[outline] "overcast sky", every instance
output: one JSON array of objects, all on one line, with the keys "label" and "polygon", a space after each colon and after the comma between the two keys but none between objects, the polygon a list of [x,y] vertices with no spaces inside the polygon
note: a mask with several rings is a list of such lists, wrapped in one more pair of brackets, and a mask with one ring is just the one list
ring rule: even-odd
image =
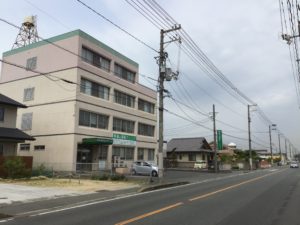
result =
[{"label": "overcast sky", "polygon": [[[300,150],[300,118],[289,57],[288,46],[280,38],[280,20],[278,2],[273,0],[225,0],[221,1],[199,0],[187,0],[183,1],[167,0],[156,0],[160,5],[183,27],[206,55],[239,90],[259,105],[266,115],[295,146]],[[74,0],[61,1],[57,0],[13,0],[7,1],[1,0],[0,17],[20,26],[25,16],[37,15],[38,32],[41,37],[47,38],[73,30],[80,29],[84,31],[135,61],[139,64],[140,73],[157,80],[158,69],[155,59],[156,53],[138,42]],[[178,80],[166,83],[166,87],[175,99],[206,113],[212,112],[212,104],[216,104],[217,118],[217,128],[235,137],[223,137],[224,144],[231,142],[237,143],[239,148],[247,148],[248,144],[246,140],[237,139],[236,137],[247,139],[247,106],[241,103],[231,96],[213,81],[182,52],[178,61],[178,46],[173,43],[166,48],[170,57],[169,66],[176,70],[179,62],[180,75]],[[154,48],[159,50],[159,30],[137,12],[124,0],[82,0],[99,12],[129,32]],[[213,139],[212,132],[199,126],[165,112],[165,139],[169,140],[175,137],[192,137],[205,136],[209,142]],[[253,136],[253,148],[260,149],[265,149],[269,147],[268,127],[262,120],[256,111],[251,112]],[[183,106],[178,107],[172,100],[165,98],[166,102],[165,108],[190,120],[201,121],[203,125],[212,128],[212,122],[202,115]],[[0,21],[1,36],[0,53],[10,50],[17,36],[18,30]],[[155,89],[156,82],[148,78],[140,77],[140,82],[149,87]],[[278,141],[277,132],[273,130],[272,135],[275,149],[278,149]],[[284,138],[281,138],[281,146],[284,151]]]}]

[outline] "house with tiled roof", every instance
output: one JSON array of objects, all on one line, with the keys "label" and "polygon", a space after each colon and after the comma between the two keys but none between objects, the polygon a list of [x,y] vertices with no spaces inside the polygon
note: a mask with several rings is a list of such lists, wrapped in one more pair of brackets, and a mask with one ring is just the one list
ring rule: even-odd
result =
[{"label": "house with tiled roof", "polygon": [[26,108],[26,106],[4,95],[0,94],[0,156],[13,156],[17,154],[17,144],[20,143],[25,142],[26,140],[30,141],[31,140],[35,140],[34,138],[27,134],[17,128],[16,127],[17,109],[20,108]]},{"label": "house with tiled roof", "polygon": [[204,137],[196,137],[194,138],[175,138],[170,140],[167,145],[167,157],[171,162],[172,166],[188,168],[193,168],[196,161],[205,161],[207,166],[212,160],[213,158],[213,151],[207,141]]}]

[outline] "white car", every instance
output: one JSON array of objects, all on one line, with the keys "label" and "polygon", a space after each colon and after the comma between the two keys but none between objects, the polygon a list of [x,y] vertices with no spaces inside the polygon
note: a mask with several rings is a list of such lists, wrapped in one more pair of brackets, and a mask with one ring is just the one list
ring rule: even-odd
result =
[{"label": "white car", "polygon": [[196,161],[194,165],[194,169],[202,169],[207,168],[207,162],[203,160],[198,160],[200,161]]},{"label": "white car", "polygon": [[290,164],[290,168],[299,168],[299,163],[295,161],[292,161]]},{"label": "white car", "polygon": [[131,173],[134,175],[138,174],[145,175],[150,175],[154,177],[158,176],[158,168],[157,166],[150,163],[151,162],[141,161],[136,161],[132,163]]}]

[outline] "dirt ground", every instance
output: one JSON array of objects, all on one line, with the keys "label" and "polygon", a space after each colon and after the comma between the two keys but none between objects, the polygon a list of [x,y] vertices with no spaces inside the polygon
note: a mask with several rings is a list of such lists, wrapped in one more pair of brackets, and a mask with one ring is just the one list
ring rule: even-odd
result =
[{"label": "dirt ground", "polygon": [[0,183],[7,183],[19,185],[33,186],[34,187],[61,188],[67,190],[83,192],[91,192],[107,190],[110,191],[130,188],[137,187],[139,187],[139,185],[134,183],[129,182],[109,181],[88,180],[68,179],[54,179],[49,178],[45,179],[23,180],[1,180]]}]

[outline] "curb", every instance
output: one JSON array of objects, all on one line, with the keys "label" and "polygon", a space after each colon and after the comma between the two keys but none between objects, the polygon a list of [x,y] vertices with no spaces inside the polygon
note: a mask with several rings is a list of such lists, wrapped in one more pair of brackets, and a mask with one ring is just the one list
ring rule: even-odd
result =
[{"label": "curb", "polygon": [[141,188],[141,189],[137,191],[139,192],[144,192],[156,190],[170,187],[178,186],[187,184],[191,183],[189,182],[184,181],[186,182],[182,182],[168,183],[155,185],[148,187]]}]

